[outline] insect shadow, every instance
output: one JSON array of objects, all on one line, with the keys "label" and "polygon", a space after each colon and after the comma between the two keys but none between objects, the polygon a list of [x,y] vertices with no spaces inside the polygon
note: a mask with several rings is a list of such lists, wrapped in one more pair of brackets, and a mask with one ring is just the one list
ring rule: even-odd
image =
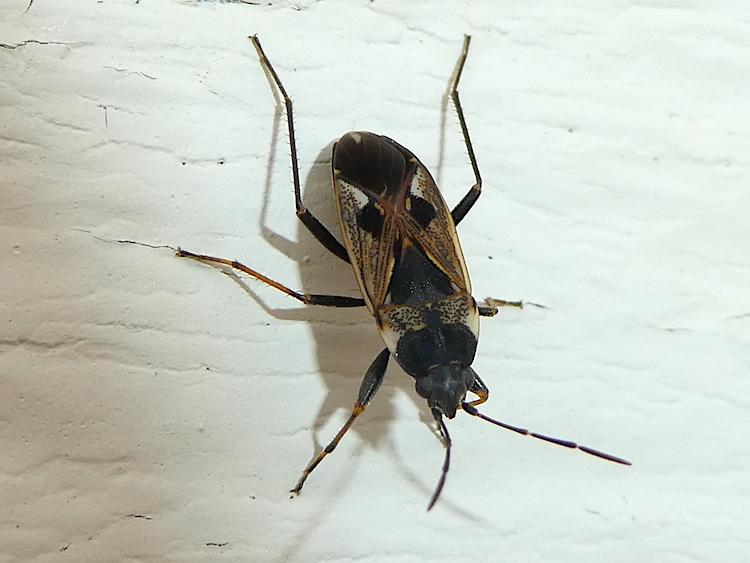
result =
[{"label": "insect shadow", "polygon": [[[256,272],[248,271],[249,277],[239,273],[244,267],[230,260],[201,255],[178,249],[176,255],[192,258],[219,269],[228,275],[268,314],[279,320],[307,321],[316,344],[318,371],[328,392],[311,425],[313,453],[323,450],[319,434],[339,408],[350,409],[371,359],[382,349],[383,343],[372,326],[372,319],[365,309],[289,305],[276,308],[269,306],[255,290],[255,282],[249,280],[256,278],[280,289],[278,283]],[[334,256],[298,221],[294,218],[294,194],[292,178],[274,177],[275,163],[283,111],[283,104],[276,89],[272,89],[276,102],[258,225],[262,237],[268,245],[298,263],[302,285],[293,289],[308,293],[323,291],[360,300],[361,294],[350,266]],[[370,446],[377,447],[389,436],[388,427],[394,418],[391,400],[399,389],[405,391],[412,401],[421,420],[438,438],[442,439],[434,425],[434,420],[423,401],[415,400],[412,380],[402,373],[387,373],[385,384],[368,410],[366,419],[353,426],[353,430]],[[318,154],[301,187],[303,203],[339,237],[338,219],[334,212],[331,161],[335,141],[330,141]],[[280,205],[289,209],[288,214],[280,212],[279,217],[287,217],[298,225],[296,241],[290,240],[275,232],[268,222],[270,200],[283,201],[288,198],[289,203]],[[402,462],[393,446],[388,443],[391,456],[407,480],[413,483],[415,476]],[[251,181],[247,193],[254,202],[258,200],[257,183]],[[397,372],[401,369],[393,362],[389,371]],[[301,478],[294,493],[300,488]],[[275,278],[276,272],[267,272]],[[284,293],[295,292],[285,288]]]},{"label": "insect shadow", "polygon": [[[344,309],[301,306],[290,300],[289,307],[271,307],[255,291],[256,282],[226,271],[268,314],[277,319],[307,322],[315,342],[317,370],[326,390],[326,395],[311,425],[312,446],[310,453],[311,458],[331,437],[322,430],[339,409],[349,413],[364,373],[372,359],[382,348],[382,340],[372,326],[372,319],[365,308]],[[359,296],[360,292],[350,266],[329,253],[295,217],[290,178],[277,173],[276,156],[281,129],[282,108],[278,103],[274,115],[258,227],[265,243],[298,264],[301,284],[296,290],[313,293],[328,292],[335,294]],[[394,362],[390,367],[382,388],[361,421],[352,428],[367,445],[377,448],[387,439],[394,416],[392,400],[399,390],[408,394],[419,414],[419,419],[435,433],[433,417],[423,401],[415,400],[412,380],[404,376]],[[331,158],[334,139],[318,153],[304,181],[303,198],[305,203],[325,225],[338,235],[337,220],[333,203],[331,179]],[[269,223],[269,208],[271,200],[279,201],[281,208],[288,207],[288,214],[280,213],[278,221],[295,221],[298,226],[295,241],[275,232]],[[412,475],[399,458],[394,457],[402,472],[408,476]]]},{"label": "insect shadow", "polygon": [[[299,176],[291,100],[256,37],[251,37],[267,76],[275,85],[277,102],[259,227],[264,241],[301,265],[302,293],[239,262],[178,249],[176,255],[244,273],[305,304],[348,309],[365,306],[378,320],[378,328],[386,345],[367,368],[348,420],[322,451],[316,434],[329,418],[329,409],[340,406],[343,395],[338,384],[329,384],[326,374],[361,373],[360,353],[356,357],[356,368],[350,361],[348,342],[355,341],[362,352],[368,340],[376,342],[364,319],[351,321],[352,311],[329,313],[324,322],[311,309],[279,310],[269,308],[235,273],[233,277],[271,314],[279,318],[309,321],[317,345],[319,370],[325,377],[328,394],[312,426],[313,446],[318,453],[305,468],[291,493],[298,495],[311,472],[332,451],[368,405],[384,379],[389,357],[394,355],[402,369],[415,379],[417,393],[427,400],[446,451],[440,477],[428,506],[430,511],[442,492],[450,464],[451,440],[444,418],[453,419],[458,409],[498,427],[627,466],[628,461],[570,441],[541,434],[494,419],[474,408],[489,398],[489,390],[470,366],[476,349],[480,316],[494,316],[502,305],[522,307],[523,303],[488,298],[485,305],[478,305],[471,294],[471,285],[454,228],[474,206],[481,192],[482,182],[459,99],[458,85],[471,38],[467,36],[449,87],[476,181],[453,210],[447,206],[428,171],[413,153],[389,138],[366,132],[349,132],[319,153],[302,187]],[[294,198],[300,243],[281,237],[266,225],[280,121],[279,93],[284,98],[291,151]],[[333,292],[344,279],[340,264],[333,264],[310,237],[310,233],[330,253],[352,264],[362,296],[346,295],[347,291],[319,295],[308,290],[319,283]],[[331,221],[331,183],[335,184],[338,219]],[[344,245],[325,227],[324,223],[340,224]],[[382,434],[358,430],[358,434],[375,445]],[[326,155],[336,164],[332,175]],[[419,411],[425,409],[422,401],[414,403]],[[374,412],[391,421],[391,413],[382,413]],[[478,398],[467,402],[467,392]],[[349,281],[345,289],[356,292]],[[442,139],[438,159],[442,163]],[[442,117],[441,136],[446,133]],[[376,185],[379,196],[372,195]]]},{"label": "insect shadow", "polygon": [[[317,357],[317,371],[326,389],[326,395],[312,422],[310,460],[328,442],[330,431],[323,431],[338,410],[348,412],[369,362],[383,348],[382,340],[372,326],[372,319],[366,309],[343,309],[298,305],[291,301],[289,307],[271,308],[254,290],[255,282],[226,271],[264,311],[276,319],[307,322],[315,342]],[[350,265],[343,262],[326,250],[294,216],[290,177],[278,173],[276,163],[278,143],[281,133],[282,102],[277,98],[261,199],[262,203],[257,226],[265,243],[298,264],[301,283],[297,290],[313,293],[322,291],[343,295],[359,296],[360,292]],[[392,400],[397,393],[403,392],[410,398],[422,423],[438,438],[433,416],[425,402],[414,397],[413,381],[392,361],[380,391],[359,422],[351,428],[369,447],[386,449],[394,465],[403,477],[428,495],[433,486],[429,478],[416,475],[400,455],[395,446],[388,438],[389,430],[395,419]],[[322,222],[338,235],[338,226],[332,195],[331,171],[332,139],[317,155],[304,180],[303,201]],[[296,240],[291,240],[273,230],[269,223],[269,209],[271,200],[280,201],[280,208],[289,208],[287,213],[279,213],[278,221],[294,220],[297,225]],[[438,171],[442,162],[447,103],[441,107],[440,142],[438,153]],[[450,502],[446,502],[447,508],[463,518],[476,522],[484,520]],[[342,471],[342,481],[351,473]],[[251,191],[249,197],[256,198],[258,194]]]}]

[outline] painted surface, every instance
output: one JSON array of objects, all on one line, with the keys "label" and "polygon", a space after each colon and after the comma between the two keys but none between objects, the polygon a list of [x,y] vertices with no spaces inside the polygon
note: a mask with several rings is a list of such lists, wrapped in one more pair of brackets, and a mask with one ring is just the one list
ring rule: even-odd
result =
[{"label": "painted surface", "polygon": [[[747,561],[749,537],[750,288],[750,136],[750,16],[743,1],[714,4],[580,1],[542,8],[523,2],[217,2],[83,1],[8,0],[0,5],[0,445],[0,562],[53,561],[255,561],[647,562]],[[424,509],[438,478],[443,452],[409,379],[393,365],[371,407],[293,501],[286,494],[321,443],[328,442],[348,414],[363,373],[382,345],[367,311],[307,309],[259,283],[174,257],[166,245],[237,259],[299,290],[357,295],[352,270],[321,248],[295,219],[285,123],[247,38],[257,32],[296,104],[299,155],[306,203],[329,226],[333,219],[328,163],[331,143],[346,130],[371,130],[396,138],[430,167],[449,204],[458,202],[474,181],[452,109],[441,120],[441,99],[466,32],[474,36],[460,91],[486,189],[459,230],[475,294],[543,303],[483,320],[475,368],[492,391],[484,412],[503,420],[622,455],[635,464],[629,469],[505,432],[460,413],[450,424],[455,453],[443,498],[430,514]]]}]

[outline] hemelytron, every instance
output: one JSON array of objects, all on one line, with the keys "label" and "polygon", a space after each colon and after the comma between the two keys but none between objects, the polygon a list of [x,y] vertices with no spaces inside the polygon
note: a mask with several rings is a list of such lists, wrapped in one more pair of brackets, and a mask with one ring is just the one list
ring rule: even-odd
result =
[{"label": "hemelytron", "polygon": [[[542,435],[495,420],[479,412],[476,406],[488,400],[490,390],[471,366],[477,349],[480,316],[494,316],[502,305],[521,307],[523,303],[489,299],[479,305],[472,295],[470,279],[456,229],[481,195],[482,181],[457,90],[472,38],[466,36],[449,88],[475,178],[474,185],[451,211],[428,170],[411,151],[388,137],[364,131],[347,132],[334,145],[332,155],[332,183],[342,243],[302,204],[293,118],[292,101],[255,35],[251,37],[260,61],[284,99],[291,150],[291,158],[296,214],[309,231],[332,253],[352,266],[362,297],[299,293],[237,261],[179,250],[176,255],[215,265],[226,266],[243,272],[306,304],[339,307],[366,307],[376,321],[385,346],[367,369],[350,417],[330,443],[306,467],[291,493],[299,493],[309,475],[334,448],[372,399],[380,386],[391,357],[414,379],[417,394],[426,399],[446,448],[440,479],[427,508],[431,509],[441,493],[450,463],[451,441],[444,418],[453,419],[458,410],[518,433],[574,449],[620,464],[631,465],[626,460],[565,440]],[[476,398],[467,400],[469,392]]]}]

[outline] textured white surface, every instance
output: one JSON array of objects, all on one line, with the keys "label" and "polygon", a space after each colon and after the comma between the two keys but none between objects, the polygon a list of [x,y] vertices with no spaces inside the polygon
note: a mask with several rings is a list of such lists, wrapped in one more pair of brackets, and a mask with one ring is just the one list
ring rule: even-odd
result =
[{"label": "textured white surface", "polygon": [[[745,2],[570,2],[544,9],[521,2],[299,2],[241,3],[45,0],[6,0],[0,7],[0,491],[0,561],[293,561],[740,562],[749,554],[750,282],[748,166],[750,162],[750,16]],[[320,248],[294,217],[285,123],[274,124],[274,100],[247,35],[258,33],[296,103],[299,150],[307,204],[331,224],[327,163],[331,141],[350,128],[386,133],[412,149],[437,174],[447,201],[456,203],[473,181],[452,111],[446,121],[443,166],[439,168],[441,99],[465,32],[475,35],[461,93],[487,189],[459,231],[477,295],[519,298],[546,304],[484,321],[475,367],[493,391],[486,413],[627,457],[635,463],[628,469],[513,435],[462,415],[451,422],[455,456],[443,498],[432,513],[424,512],[444,453],[425,424],[430,418],[405,375],[393,366],[374,404],[294,501],[286,494],[320,442],[327,441],[345,418],[367,365],[382,346],[365,311],[306,309],[254,281],[242,287],[214,269],[174,258],[170,250],[102,241],[123,238],[236,258],[307,292],[354,293],[352,272]]]}]

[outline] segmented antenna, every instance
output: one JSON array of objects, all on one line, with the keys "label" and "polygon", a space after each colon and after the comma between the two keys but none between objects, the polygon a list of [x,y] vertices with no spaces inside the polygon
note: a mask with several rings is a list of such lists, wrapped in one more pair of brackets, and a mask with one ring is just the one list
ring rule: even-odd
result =
[{"label": "segmented antenna", "polygon": [[435,490],[427,507],[427,511],[430,511],[438,499],[441,493],[445,483],[450,464],[451,439],[444,421],[440,413],[433,409],[433,414],[437,422],[446,448],[444,462],[442,468],[442,472]]},{"label": "segmented antenna", "polygon": [[630,466],[632,462],[585,446],[579,445],[574,442],[544,435],[533,432],[523,428],[516,427],[494,419],[481,413],[474,407],[465,401],[462,405],[463,410],[469,414],[478,417],[495,425],[522,435],[538,439],[571,449],[576,449],[596,457],[617,463]]}]

